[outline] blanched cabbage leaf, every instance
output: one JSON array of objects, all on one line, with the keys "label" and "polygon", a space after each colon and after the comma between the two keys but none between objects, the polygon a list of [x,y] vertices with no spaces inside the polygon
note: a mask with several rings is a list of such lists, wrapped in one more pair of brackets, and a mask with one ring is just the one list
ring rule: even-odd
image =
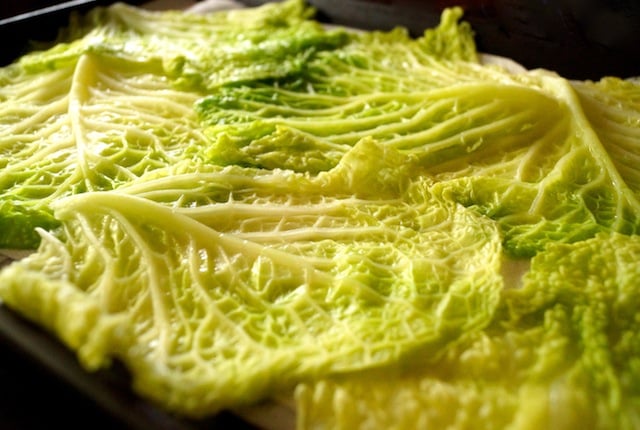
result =
[{"label": "blanched cabbage leaf", "polygon": [[266,4],[259,8],[231,10],[208,14],[200,14],[177,11],[153,12],[119,3],[106,8],[96,8],[85,17],[76,17],[61,34],[56,44],[50,49],[29,54],[19,59],[16,67],[30,73],[42,72],[75,64],[82,55],[89,53],[118,58],[139,64],[154,63],[183,88],[203,87],[208,88],[232,82],[286,76],[300,68],[306,58],[314,52],[339,46],[348,40],[344,31],[327,31],[318,23],[309,19],[315,11],[300,0],[290,0],[279,4]]},{"label": "blanched cabbage leaf", "polygon": [[[282,168],[315,173],[332,167],[360,139],[371,137],[404,153],[417,157],[424,173],[439,182],[439,187],[456,201],[496,220],[502,229],[506,251],[517,257],[532,257],[549,243],[585,240],[604,230],[628,234],[640,232],[640,203],[637,197],[638,174],[637,153],[640,146],[639,105],[631,102],[616,104],[601,86],[575,83],[545,72],[532,72],[523,76],[509,75],[506,71],[469,62],[441,62],[423,53],[425,61],[407,66],[407,57],[414,59],[417,43],[407,46],[399,41],[384,60],[376,56],[360,63],[344,53],[361,42],[355,42],[340,50],[324,52],[311,61],[307,73],[297,79],[219,89],[197,103],[198,112],[208,127],[203,131],[213,142],[207,153],[211,162],[269,168]],[[624,100],[638,85],[628,81],[617,97]],[[372,46],[383,51],[384,42],[376,41]],[[384,73],[374,68],[384,66]]]},{"label": "blanched cabbage leaf", "polygon": [[175,90],[163,75],[152,67],[131,69],[131,64],[85,53],[74,66],[32,76],[19,73],[2,88],[2,124],[0,128],[0,148],[2,156],[0,176],[0,223],[4,234],[0,237],[0,248],[34,248],[39,242],[34,226],[50,228],[54,222],[49,205],[54,201],[65,196],[89,191],[114,189],[148,171],[176,162],[189,153],[190,148],[205,144],[205,139],[198,130],[196,117],[191,107],[199,94]]},{"label": "blanched cabbage leaf", "polygon": [[299,1],[289,1],[282,4],[207,15],[173,12],[150,12],[120,4],[94,11],[86,18],[71,25],[64,37],[74,39],[40,52],[35,52],[0,70],[0,232],[0,248],[35,248],[40,240],[34,227],[52,228],[57,225],[49,206],[56,199],[82,192],[114,189],[148,171],[176,163],[180,160],[197,158],[209,142],[201,132],[193,106],[205,87],[243,80],[287,75],[295,72],[303,60],[317,51],[341,45],[346,40],[344,31],[325,31],[317,22],[306,19],[311,11]]},{"label": "blanched cabbage leaf", "polygon": [[523,288],[504,290],[501,301],[501,309],[487,329],[473,333],[443,352],[441,357],[410,369],[348,375],[298,386],[296,393],[299,429],[404,429],[427,428],[452,429],[576,429],[636,429],[640,424],[640,323],[637,317],[636,299],[640,293],[640,240],[638,236],[599,234],[594,238],[571,245],[553,244],[533,258],[531,269],[523,278]]},{"label": "blanched cabbage leaf", "polygon": [[613,165],[626,185],[636,197],[640,196],[640,175],[638,169],[640,158],[640,146],[638,142],[640,138],[640,80],[622,80],[617,78],[609,77],[597,82],[572,82],[577,91],[586,116],[604,147],[611,158]]},{"label": "blanched cabbage leaf", "polygon": [[[44,233],[40,251],[0,272],[0,293],[6,303],[52,330],[76,351],[89,370],[108,364],[113,357],[121,360],[131,371],[135,389],[172,410],[196,416],[259,400],[301,380],[392,364],[434,354],[444,345],[487,324],[495,310],[502,287],[500,237],[492,222],[459,205],[432,197],[426,182],[407,183],[401,175],[385,176],[385,167],[401,173],[400,157],[388,156],[373,143],[354,147],[365,160],[312,179],[285,171],[259,174],[236,168],[170,177],[173,189],[166,188],[168,177],[159,177],[113,191],[84,193],[52,203],[64,231],[55,237]],[[353,177],[399,181],[395,198],[374,198],[348,185]],[[389,162],[366,163],[367,156]]]}]

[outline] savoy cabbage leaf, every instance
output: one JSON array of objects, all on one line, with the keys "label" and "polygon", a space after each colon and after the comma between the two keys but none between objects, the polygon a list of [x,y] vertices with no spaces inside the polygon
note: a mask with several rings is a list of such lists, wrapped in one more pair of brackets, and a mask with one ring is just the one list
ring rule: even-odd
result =
[{"label": "savoy cabbage leaf", "polygon": [[[203,131],[212,142],[204,157],[218,164],[238,164],[270,169],[281,168],[313,173],[332,168],[359,139],[371,138],[418,159],[424,173],[439,182],[443,192],[497,221],[504,233],[506,250],[514,256],[532,256],[550,242],[573,242],[589,238],[601,231],[615,231],[628,234],[640,232],[640,203],[632,187],[637,187],[638,165],[633,163],[639,146],[637,103],[598,102],[607,92],[596,85],[582,87],[550,73],[533,72],[523,75],[512,75],[495,67],[485,68],[469,62],[442,63],[430,57],[418,67],[409,66],[399,58],[414,50],[408,48],[395,50],[384,60],[373,55],[368,62],[335,62],[354,42],[343,49],[324,53],[309,63],[308,73],[291,81],[263,82],[215,90],[195,106],[207,128]],[[368,76],[353,74],[353,70],[369,71],[371,63],[385,66],[384,81],[377,72]],[[438,80],[440,85],[420,84],[412,80],[449,74],[450,80]],[[618,97],[631,92],[635,84],[629,82]],[[413,78],[404,81],[402,73],[410,71]],[[351,79],[343,69],[344,65],[356,78]],[[328,76],[326,86],[316,85]],[[317,64],[327,66],[319,73]],[[344,82],[354,86],[345,91]]]},{"label": "savoy cabbage leaf", "polygon": [[191,107],[199,94],[175,90],[166,77],[151,66],[146,69],[140,66],[132,70],[130,63],[85,53],[74,66],[33,75],[18,73],[0,89],[2,117],[0,128],[0,148],[2,169],[0,173],[0,222],[9,234],[0,235],[0,248],[35,248],[39,240],[34,226],[49,228],[55,224],[50,207],[51,202],[66,196],[89,191],[114,189],[148,171],[174,163],[189,154],[189,148],[205,144],[205,138],[198,130],[196,117]]},{"label": "savoy cabbage leaf", "polygon": [[214,87],[225,83],[264,78],[283,77],[298,70],[307,57],[320,50],[334,48],[346,42],[348,37],[344,31],[327,31],[318,23],[309,19],[315,11],[300,0],[290,0],[277,4],[266,4],[261,7],[223,11],[211,14],[201,14],[178,11],[149,11],[120,3],[104,8],[95,8],[86,17],[76,16],[58,38],[57,43],[49,49],[29,53],[18,60],[14,66],[32,74],[75,64],[82,55],[89,53],[119,58],[134,63],[157,63],[169,77],[183,87]]},{"label": "savoy cabbage leaf", "polygon": [[294,73],[299,64],[315,52],[345,43],[345,33],[339,31],[327,32],[316,22],[306,19],[312,11],[300,1],[293,0],[278,5],[206,15],[176,12],[151,12],[121,4],[95,10],[84,20],[75,21],[65,34],[69,40],[46,50],[28,54],[0,71],[0,226],[4,234],[0,235],[0,248],[35,248],[40,240],[34,227],[52,228],[56,225],[49,204],[61,197],[84,192],[114,189],[148,171],[174,164],[183,159],[199,159],[208,143],[200,128],[193,106],[205,87],[247,79],[282,76]]},{"label": "savoy cabbage leaf", "polygon": [[[170,409],[193,417],[256,401],[304,380],[393,364],[436,353],[442,346],[486,325],[496,308],[502,286],[500,236],[492,222],[463,207],[431,196],[428,181],[400,182],[386,198],[348,187],[352,178],[367,177],[388,182],[391,177],[362,157],[363,161],[314,178],[285,171],[257,174],[245,168],[212,169],[198,173],[198,186],[191,173],[171,177],[174,188],[166,188],[168,176],[159,175],[117,190],[79,194],[52,202],[63,229],[56,237],[45,233],[39,251],[0,272],[0,292],[5,302],[54,332],[77,352],[86,369],[95,369],[117,358],[130,368],[135,389]],[[372,143],[355,150],[381,154]],[[390,156],[389,169],[396,169],[397,157]]]},{"label": "savoy cabbage leaf", "polygon": [[520,429],[550,428],[633,429],[639,426],[640,341],[635,299],[640,292],[640,273],[637,262],[640,257],[640,241],[638,237],[604,233],[580,243],[552,245],[532,259],[531,269],[523,278],[523,288],[504,290],[500,308],[490,325],[483,330],[475,332],[449,348],[434,361],[426,357],[423,363],[410,368],[351,374],[300,385],[296,392],[299,429],[395,428]]}]

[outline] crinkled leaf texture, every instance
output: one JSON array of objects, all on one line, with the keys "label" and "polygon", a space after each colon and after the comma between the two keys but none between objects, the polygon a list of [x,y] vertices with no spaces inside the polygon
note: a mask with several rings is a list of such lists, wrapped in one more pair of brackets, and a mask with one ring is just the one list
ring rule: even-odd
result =
[{"label": "crinkled leaf texture", "polygon": [[[428,180],[399,184],[393,198],[374,198],[347,186],[354,176],[389,181],[384,168],[362,172],[352,164],[314,178],[285,171],[258,174],[238,167],[199,173],[194,187],[194,175],[171,176],[174,189],[166,189],[166,177],[158,177],[114,191],[85,193],[56,201],[53,208],[63,227],[58,238],[45,233],[39,252],[0,273],[0,293],[6,302],[53,331],[79,353],[82,363],[90,369],[106,365],[112,357],[121,360],[131,371],[135,389],[170,409],[195,416],[259,400],[303,380],[398,363],[434,354],[440,347],[487,324],[495,310],[502,287],[500,237],[493,223],[469,210],[431,195]],[[355,146],[354,151],[384,153],[372,143]],[[364,162],[359,169],[371,169],[371,164]],[[397,167],[391,155],[389,168]]]},{"label": "crinkled leaf texture", "polygon": [[346,41],[346,33],[338,31],[327,32],[316,22],[306,19],[310,11],[302,2],[293,0],[278,5],[206,15],[172,12],[150,12],[121,4],[94,10],[84,22],[78,22],[68,30],[68,43],[61,43],[47,50],[28,54],[15,63],[0,70],[0,229],[0,248],[35,248],[40,240],[33,227],[51,228],[57,224],[48,205],[56,199],[88,191],[110,190],[139,177],[146,172],[171,165],[185,159],[196,159],[209,142],[202,133],[193,105],[207,87],[247,80],[289,75],[314,52],[339,46]]},{"label": "crinkled leaf texture", "polygon": [[615,234],[599,234],[594,238],[571,245],[554,244],[533,259],[530,271],[525,275],[523,289],[504,290],[501,308],[488,328],[471,334],[451,347],[436,360],[430,360],[412,369],[347,375],[298,386],[296,393],[299,429],[405,429],[428,428],[483,429],[576,429],[636,429],[640,424],[640,324],[637,317],[636,301],[640,291],[640,237]]},{"label": "crinkled leaf texture", "polygon": [[[450,198],[497,221],[504,236],[505,249],[514,256],[532,257],[549,243],[560,242],[570,243],[589,238],[602,231],[614,231],[628,234],[640,232],[640,203],[638,199],[638,149],[640,145],[639,105],[624,97],[636,92],[638,85],[631,82],[616,86],[617,96],[603,85],[572,84],[560,77],[539,71],[512,77],[503,71],[480,67],[473,63],[451,63],[444,72],[442,64],[427,56],[424,62],[412,67],[412,77],[405,80],[398,66],[370,61],[362,64],[340,55],[352,48],[351,44],[339,51],[328,52],[316,59],[304,79],[268,85],[263,83],[220,89],[198,102],[197,109],[204,122],[210,126],[203,131],[213,142],[205,155],[215,163],[248,165],[265,168],[282,168],[314,173],[334,166],[349,149],[363,138],[372,137],[383,144],[415,157],[424,174],[431,176]],[[414,52],[404,45],[388,58]],[[434,82],[415,82],[411,80],[434,76],[445,77]],[[363,73],[362,79],[348,78],[344,69]],[[371,70],[372,64],[386,66],[385,71]]]},{"label": "crinkled leaf texture", "polygon": [[0,224],[10,223],[7,231],[18,231],[24,234],[0,235],[0,247],[35,248],[39,240],[33,226],[51,228],[52,222],[41,222],[53,216],[48,204],[59,198],[88,191],[113,189],[150,171],[179,161],[194,148],[206,142],[198,130],[196,117],[191,106],[198,97],[198,93],[175,90],[160,70],[152,65],[139,65],[133,69],[131,63],[92,54],[83,54],[73,66],[31,76],[22,72],[0,89],[2,116],[0,127],[0,152],[2,156],[0,176]]}]

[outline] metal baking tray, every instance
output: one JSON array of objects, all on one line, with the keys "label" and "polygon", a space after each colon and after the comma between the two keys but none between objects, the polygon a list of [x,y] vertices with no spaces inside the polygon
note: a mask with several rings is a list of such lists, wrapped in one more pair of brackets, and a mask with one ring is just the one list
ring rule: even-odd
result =
[{"label": "metal baking tray", "polygon": [[[232,428],[238,430],[255,430],[255,427],[231,412],[225,412],[200,420],[190,420],[175,416],[167,412],[136,395],[131,389],[130,378],[124,367],[116,363],[108,369],[90,373],[81,367],[74,353],[47,332],[18,315],[4,305],[0,305],[0,351],[4,356],[3,362],[7,363],[7,354],[16,358],[10,361],[11,368],[4,368],[3,372],[34,373],[41,376],[36,380],[27,381],[39,397],[51,407],[59,408],[61,413],[69,416],[69,420],[93,429],[102,424],[94,420],[107,418],[110,425],[115,425],[122,430],[211,430]],[[12,400],[6,390],[13,389],[3,381],[2,389],[7,397],[0,408],[1,411],[9,407],[28,410],[36,414],[44,408],[30,399],[28,404],[12,404]],[[77,410],[77,403],[68,402],[69,398],[74,399],[88,400],[94,403],[96,410],[90,411]],[[47,415],[29,420],[36,429],[47,422],[47,427],[56,425]],[[75,391],[62,398],[58,398],[58,384],[68,384]],[[24,430],[28,430],[22,421],[15,425]],[[25,398],[16,398],[14,403],[25,402]],[[46,379],[47,372],[52,378]]]},{"label": "metal baking tray", "polygon": [[[115,0],[76,0],[64,1],[56,3],[52,0],[50,6],[29,10],[20,14],[0,19],[0,38],[3,42],[3,46],[0,52],[0,66],[8,64],[33,48],[35,42],[49,42],[55,40],[61,27],[67,26],[71,12],[84,13],[95,7],[111,4]],[[128,0],[127,3],[134,4],[143,4],[142,0]]]}]

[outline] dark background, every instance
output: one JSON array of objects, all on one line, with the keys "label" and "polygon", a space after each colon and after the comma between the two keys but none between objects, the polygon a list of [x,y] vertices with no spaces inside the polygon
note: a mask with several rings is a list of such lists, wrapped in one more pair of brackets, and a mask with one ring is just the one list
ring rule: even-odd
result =
[{"label": "dark background", "polygon": [[3,344],[0,351],[0,425],[3,429],[32,430],[50,428],[65,428],[70,429],[91,428],[92,430],[125,429],[125,425],[105,412],[90,399],[77,391],[71,386],[53,375],[7,344]]},{"label": "dark background", "polygon": [[0,305],[0,428],[4,430],[36,430],[52,428],[103,430],[214,430],[219,429],[258,430],[232,413],[225,412],[200,420],[190,420],[170,414],[133,393],[130,378],[124,367],[116,361],[107,369],[89,373],[80,366],[75,354],[39,327],[22,318],[4,305]]},{"label": "dark background", "polygon": [[5,18],[32,10],[38,9],[59,3],[61,1],[51,0],[4,0],[0,5],[0,18]]}]

